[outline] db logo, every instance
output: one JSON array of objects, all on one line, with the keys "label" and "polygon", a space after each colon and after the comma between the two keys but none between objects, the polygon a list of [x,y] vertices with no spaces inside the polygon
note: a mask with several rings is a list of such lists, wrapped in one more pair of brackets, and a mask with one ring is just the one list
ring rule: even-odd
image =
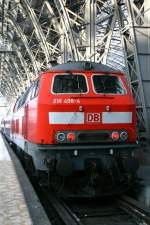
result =
[{"label": "db logo", "polygon": [[95,123],[96,122],[100,122],[100,113],[87,113],[87,116],[86,120],[89,124],[89,122]]}]

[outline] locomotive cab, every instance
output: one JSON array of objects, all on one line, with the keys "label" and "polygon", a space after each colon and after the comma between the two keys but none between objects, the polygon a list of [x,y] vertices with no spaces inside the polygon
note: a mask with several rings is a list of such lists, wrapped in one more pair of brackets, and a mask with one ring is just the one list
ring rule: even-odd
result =
[{"label": "locomotive cab", "polygon": [[[55,74],[52,83],[52,99],[53,109],[56,112],[49,112],[49,123],[56,126],[59,130],[63,126],[63,130],[59,131],[55,134],[55,143],[84,143],[88,142],[96,143],[112,142],[116,143],[121,142],[123,143],[128,142],[135,142],[136,137],[135,132],[135,107],[128,89],[123,85],[125,81],[121,75],[94,73],[96,74],[74,74],[73,77],[69,74]],[[71,128],[76,129],[70,133],[68,133]],[[68,84],[73,86],[68,86]],[[67,108],[67,110],[63,110]],[[72,136],[72,138],[68,137]]]},{"label": "locomotive cab", "polygon": [[[120,72],[117,73],[113,71],[96,71],[92,69],[91,71],[83,71],[83,68],[77,71],[69,70],[59,71],[56,66],[56,71],[50,71],[42,75],[41,82],[41,89],[39,96],[39,115],[42,118],[39,123],[39,131],[37,135],[37,142],[41,142],[41,136],[44,144],[54,144],[58,145],[63,144],[85,144],[93,143],[93,147],[97,143],[101,144],[102,143],[107,145],[108,143],[119,144],[117,143],[126,144],[126,143],[131,144],[136,142],[136,131],[135,133],[136,125],[135,104],[129,89],[124,75]],[[47,114],[48,116],[48,122],[47,119]]]}]

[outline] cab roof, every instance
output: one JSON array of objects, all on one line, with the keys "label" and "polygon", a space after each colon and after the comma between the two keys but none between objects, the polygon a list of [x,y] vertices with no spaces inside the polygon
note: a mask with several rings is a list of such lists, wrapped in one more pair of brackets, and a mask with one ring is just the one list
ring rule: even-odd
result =
[{"label": "cab roof", "polygon": [[91,71],[100,72],[98,71],[107,72],[121,72],[121,71],[113,69],[112,67],[107,66],[103,64],[93,62],[85,61],[81,61],[77,62],[75,61],[73,62],[69,62],[62,64],[60,64],[50,68],[49,71],[84,71],[85,69],[84,67],[85,63],[90,63],[91,65],[91,69],[86,69],[86,71]]}]

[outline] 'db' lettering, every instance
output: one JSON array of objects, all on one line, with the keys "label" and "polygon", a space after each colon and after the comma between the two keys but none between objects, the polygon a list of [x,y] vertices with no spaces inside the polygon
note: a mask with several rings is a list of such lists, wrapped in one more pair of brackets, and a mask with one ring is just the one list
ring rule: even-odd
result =
[{"label": "'db' lettering", "polygon": [[96,122],[100,122],[100,113],[87,113],[87,122],[92,122],[92,123]]}]

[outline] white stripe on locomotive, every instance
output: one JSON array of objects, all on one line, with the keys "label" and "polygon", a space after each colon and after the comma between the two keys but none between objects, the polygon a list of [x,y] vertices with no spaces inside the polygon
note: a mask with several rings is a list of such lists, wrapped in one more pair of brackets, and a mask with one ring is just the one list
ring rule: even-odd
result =
[{"label": "white stripe on locomotive", "polygon": [[[49,112],[49,124],[84,124],[84,112]],[[102,124],[119,124],[132,123],[132,112],[102,112]]]},{"label": "white stripe on locomotive", "polygon": [[82,112],[49,112],[49,124],[84,124],[84,113]]}]

